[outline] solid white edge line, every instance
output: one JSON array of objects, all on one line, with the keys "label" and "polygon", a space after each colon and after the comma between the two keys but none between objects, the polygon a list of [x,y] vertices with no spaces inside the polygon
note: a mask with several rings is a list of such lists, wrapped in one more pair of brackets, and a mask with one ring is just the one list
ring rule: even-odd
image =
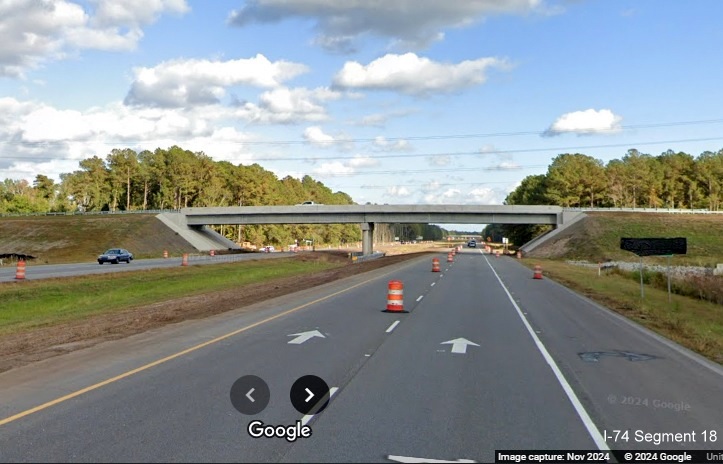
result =
[{"label": "solid white edge line", "polygon": [[552,357],[549,353],[544,345],[538,337],[525,317],[509,291],[485,256],[485,260],[507,295],[509,300],[514,307],[541,354],[549,365],[558,381],[567,395],[573,406],[599,450],[604,451],[609,451],[610,449],[591,418],[567,381]]},{"label": "solid white edge line", "polygon": [[[307,415],[303,416],[302,421],[302,426],[306,426],[311,420],[315,415],[311,414],[312,415]],[[331,387],[329,391],[329,400],[330,402],[334,394],[338,391],[338,387]]]},{"label": "solid white edge line", "polygon": [[386,331],[386,333],[391,333],[400,322],[398,319],[397,321],[393,322]]}]

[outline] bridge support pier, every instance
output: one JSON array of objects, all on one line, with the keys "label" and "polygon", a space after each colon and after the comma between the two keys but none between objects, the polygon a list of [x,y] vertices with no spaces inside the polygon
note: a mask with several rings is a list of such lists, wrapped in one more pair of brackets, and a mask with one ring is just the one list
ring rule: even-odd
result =
[{"label": "bridge support pier", "polygon": [[360,223],[362,232],[362,255],[369,255],[373,253],[373,238],[374,224],[375,223],[371,222]]}]

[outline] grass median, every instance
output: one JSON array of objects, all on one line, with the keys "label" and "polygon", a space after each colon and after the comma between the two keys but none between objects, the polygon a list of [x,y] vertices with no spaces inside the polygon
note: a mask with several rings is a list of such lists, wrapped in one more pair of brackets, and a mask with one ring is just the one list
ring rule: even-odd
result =
[{"label": "grass median", "polygon": [[278,278],[300,276],[300,288],[304,288],[301,275],[338,267],[343,264],[329,261],[307,261],[292,259],[281,258],[272,260],[246,261],[226,264],[180,267],[173,269],[159,269],[68,278],[18,282],[0,285],[0,336],[16,333],[84,318],[89,316],[112,312],[182,297],[210,293]]},{"label": "grass median", "polygon": [[577,266],[553,260],[541,259],[524,259],[524,264],[531,268],[536,264],[541,264],[545,276],[551,278],[654,331],[670,339],[719,363],[723,363],[723,306],[695,298],[673,294],[669,303],[667,291],[658,289],[646,284],[644,288],[644,299],[641,299],[640,284],[622,275],[614,273],[603,273],[598,277],[598,269]]}]

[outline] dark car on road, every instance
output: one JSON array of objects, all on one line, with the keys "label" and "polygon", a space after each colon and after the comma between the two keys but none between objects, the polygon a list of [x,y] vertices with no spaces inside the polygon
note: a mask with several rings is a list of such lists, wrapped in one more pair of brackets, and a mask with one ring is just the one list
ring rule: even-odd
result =
[{"label": "dark car on road", "polygon": [[128,251],[124,249],[115,248],[113,249],[109,249],[102,254],[98,256],[98,263],[102,265],[104,263],[108,262],[113,264],[117,264],[123,262],[130,263],[133,259],[133,254]]}]

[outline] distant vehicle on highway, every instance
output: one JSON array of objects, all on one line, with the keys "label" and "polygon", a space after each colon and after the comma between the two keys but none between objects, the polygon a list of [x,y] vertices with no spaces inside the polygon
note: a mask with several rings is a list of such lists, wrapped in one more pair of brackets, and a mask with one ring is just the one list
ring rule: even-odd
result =
[{"label": "distant vehicle on highway", "polygon": [[312,201],[305,201],[305,202],[295,205],[298,206],[302,206],[313,205],[317,205],[319,204]]},{"label": "distant vehicle on highway", "polygon": [[470,240],[467,244],[467,246],[471,248],[475,248],[476,246],[476,241],[474,240]]},{"label": "distant vehicle on highway", "polygon": [[275,251],[275,247],[273,246],[266,246],[262,248],[263,252],[270,253]]},{"label": "distant vehicle on highway", "polygon": [[130,263],[133,259],[133,254],[127,250],[123,249],[113,248],[115,249],[109,249],[102,254],[98,256],[98,263],[101,265],[107,262],[115,264],[122,262]]}]

